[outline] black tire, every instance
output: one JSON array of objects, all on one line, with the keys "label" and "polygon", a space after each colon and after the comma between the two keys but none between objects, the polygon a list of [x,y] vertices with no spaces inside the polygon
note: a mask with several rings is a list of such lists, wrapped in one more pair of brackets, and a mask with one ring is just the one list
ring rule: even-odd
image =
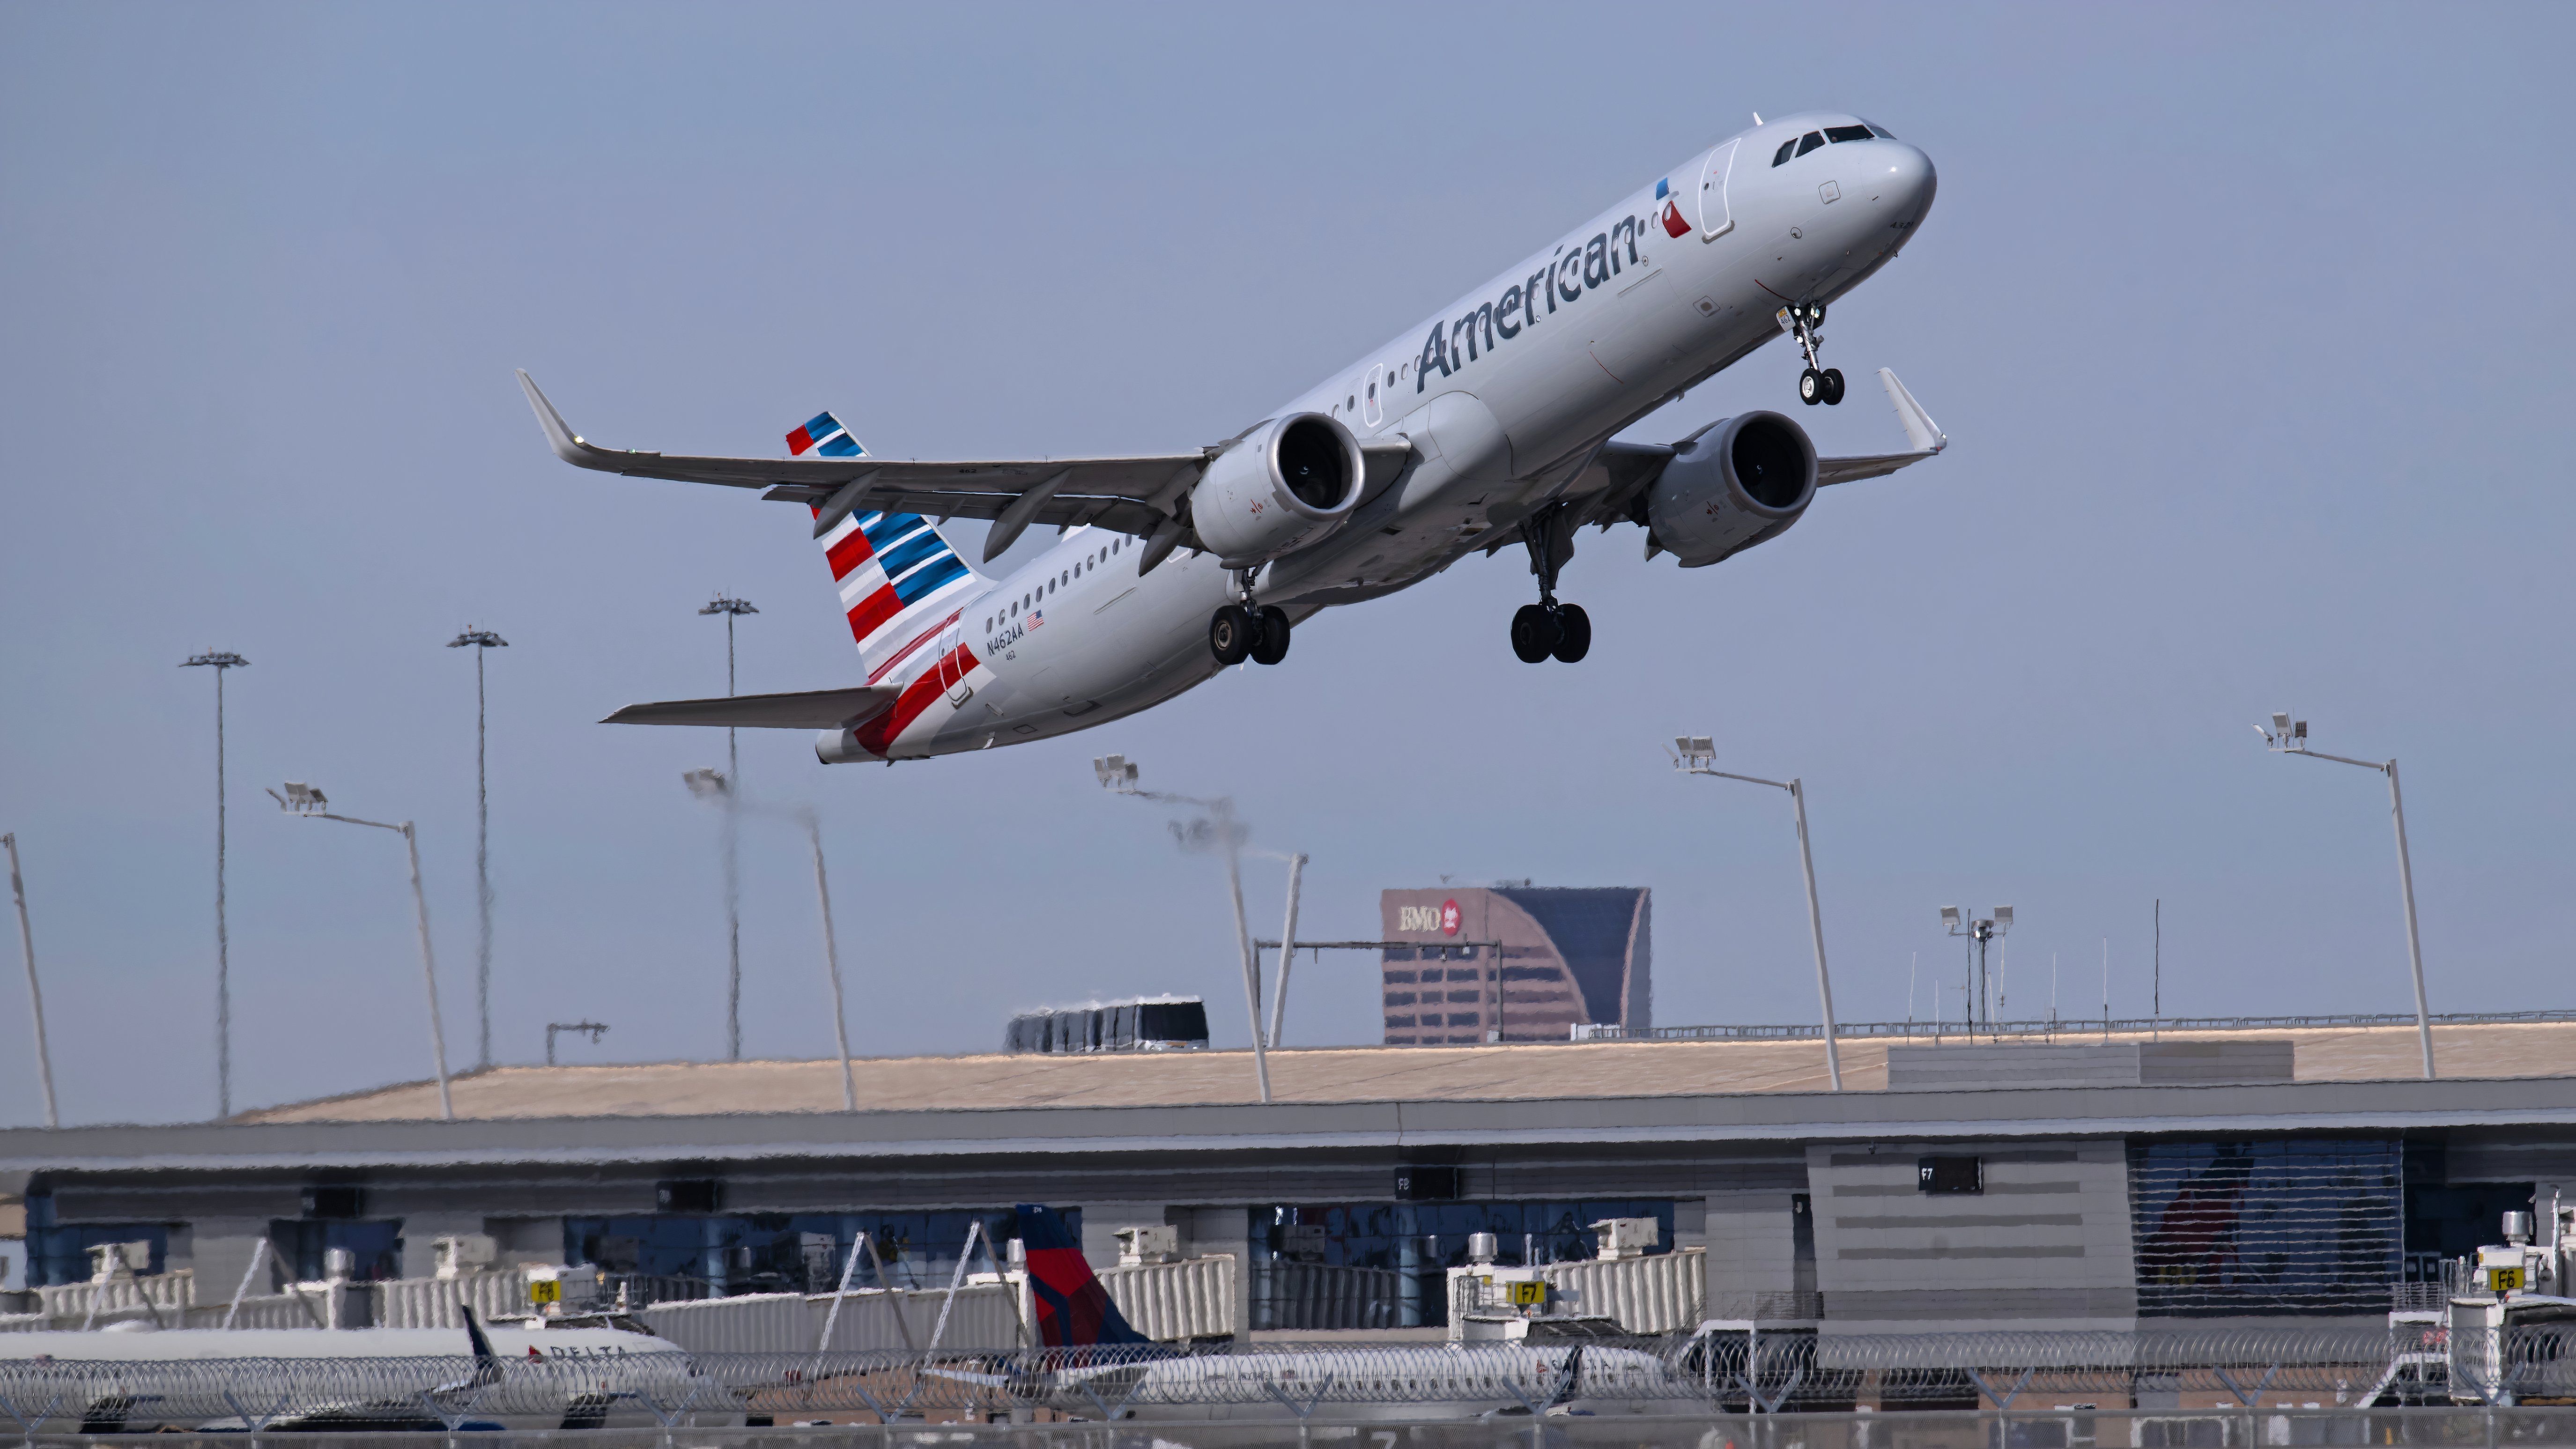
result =
[{"label": "black tire", "polygon": [[1562,635],[1562,622],[1541,605],[1529,604],[1521,607],[1513,617],[1510,634],[1513,652],[1523,663],[1542,663],[1550,657]]},{"label": "black tire", "polygon": [[1810,367],[1803,370],[1799,378],[1798,391],[1801,402],[1810,406],[1820,402],[1823,385],[1822,374]]},{"label": "black tire", "polygon": [[1216,661],[1223,667],[1241,663],[1247,657],[1250,647],[1251,621],[1246,610],[1241,605],[1229,604],[1220,607],[1213,614],[1209,630],[1209,642]]},{"label": "black tire", "polygon": [[1267,666],[1279,664],[1288,654],[1291,638],[1291,621],[1282,609],[1276,606],[1264,606],[1259,610],[1260,630],[1259,640],[1250,648],[1250,657],[1256,662]]},{"label": "black tire", "polygon": [[1823,389],[1822,400],[1826,405],[1837,405],[1842,401],[1845,394],[1845,378],[1838,368],[1827,368],[1822,374]]},{"label": "black tire", "polygon": [[1563,605],[1559,612],[1561,635],[1553,651],[1553,657],[1560,662],[1571,664],[1580,662],[1587,655],[1591,639],[1591,631],[1588,616],[1580,605]]}]

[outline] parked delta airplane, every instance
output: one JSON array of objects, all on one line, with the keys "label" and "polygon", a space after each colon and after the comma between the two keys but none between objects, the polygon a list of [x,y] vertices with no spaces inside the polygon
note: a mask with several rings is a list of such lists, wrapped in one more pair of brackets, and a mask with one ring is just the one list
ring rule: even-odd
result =
[{"label": "parked delta airplane", "polygon": [[[1525,547],[1539,595],[1512,618],[1510,644],[1521,660],[1579,662],[1591,642],[1587,615],[1555,594],[1579,527],[1630,522],[1646,529],[1644,553],[1699,568],[1781,535],[1805,513],[1820,486],[1886,474],[1941,451],[1947,440],[1890,371],[1878,373],[1910,446],[1898,454],[1820,459],[1805,430],[1780,412],[1754,411],[1714,423],[1669,446],[1613,441],[1614,435],[1785,331],[1802,352],[1801,401],[1840,402],[1844,376],[1819,364],[1825,308],[1895,257],[1932,205],[1936,172],[1924,152],[1854,115],[1814,113],[1761,123],[1704,151],[1220,445],[1150,456],[925,462],[873,456],[828,412],[787,434],[788,459],[693,457],[601,448],[574,434],[524,371],[518,376],[556,454],[600,472],[751,488],[812,509],[866,673],[859,687],[629,706],[609,722],[817,729],[824,763],[926,758],[1069,734],[1157,705],[1243,659],[1280,663],[1298,620],[1417,584],[1473,552]],[[989,563],[1033,525],[1057,525],[1060,542],[1006,577],[986,577],[961,560],[936,527],[954,517],[992,520],[982,556]]]}]

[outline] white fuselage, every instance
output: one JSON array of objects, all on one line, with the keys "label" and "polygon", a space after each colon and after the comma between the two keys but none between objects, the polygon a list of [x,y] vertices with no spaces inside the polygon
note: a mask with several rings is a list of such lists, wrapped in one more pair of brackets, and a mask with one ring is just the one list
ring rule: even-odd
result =
[{"label": "white fuselage", "polygon": [[[1262,569],[1256,596],[1297,618],[1420,582],[1563,494],[1604,440],[1779,333],[1779,307],[1840,297],[1896,253],[1930,206],[1936,182],[1931,162],[1918,148],[1885,136],[1834,142],[1774,165],[1778,149],[1811,131],[1862,124],[1847,114],[1807,113],[1762,124],[1707,149],[1443,310],[1400,333],[1279,410],[1328,413],[1366,442],[1402,435],[1414,445],[1408,464],[1333,534]],[[1217,672],[1207,638],[1211,612],[1234,597],[1234,581],[1213,554],[1179,553],[1140,578],[1135,538],[1079,528],[962,606],[952,649],[923,648],[879,682],[912,686],[862,750],[825,746],[826,758],[926,758],[1074,732],[1162,702]]]}]

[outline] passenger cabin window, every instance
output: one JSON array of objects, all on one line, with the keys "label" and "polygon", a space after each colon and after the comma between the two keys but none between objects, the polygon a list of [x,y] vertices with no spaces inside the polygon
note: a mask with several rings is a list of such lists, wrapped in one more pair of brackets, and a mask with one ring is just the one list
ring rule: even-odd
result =
[{"label": "passenger cabin window", "polygon": [[1827,128],[1825,134],[1829,140],[1835,143],[1867,140],[1872,138],[1872,133],[1866,125],[1847,126]]},{"label": "passenger cabin window", "polygon": [[1822,134],[1811,131],[1800,138],[1796,154],[1801,157],[1826,144]]},{"label": "passenger cabin window", "polygon": [[1783,164],[1791,158],[1795,151],[1798,144],[1798,138],[1792,136],[1790,140],[1784,141],[1777,151],[1772,165],[1776,167]]}]

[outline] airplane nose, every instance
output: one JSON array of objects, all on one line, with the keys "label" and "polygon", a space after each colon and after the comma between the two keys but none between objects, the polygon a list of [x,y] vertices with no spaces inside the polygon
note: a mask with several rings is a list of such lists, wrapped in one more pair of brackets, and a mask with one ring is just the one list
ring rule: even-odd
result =
[{"label": "airplane nose", "polygon": [[1873,189],[1906,220],[1919,222],[1928,209],[1937,191],[1937,173],[1928,155],[1920,149],[1907,143],[1889,140],[1880,142],[1876,149],[1884,153],[1886,170],[1881,173],[1880,186]]}]

